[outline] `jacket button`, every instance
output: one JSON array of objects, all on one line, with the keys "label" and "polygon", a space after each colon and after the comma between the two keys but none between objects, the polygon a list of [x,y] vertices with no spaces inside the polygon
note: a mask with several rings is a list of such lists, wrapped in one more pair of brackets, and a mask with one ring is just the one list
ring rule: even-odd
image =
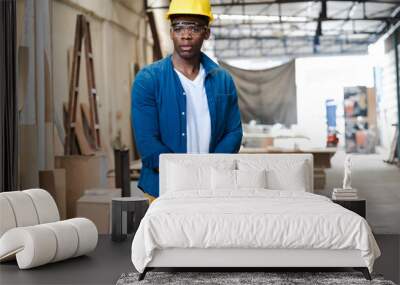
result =
[{"label": "jacket button", "polygon": [[181,115],[184,116],[185,114],[185,112],[182,112]]},{"label": "jacket button", "polygon": [[182,133],[183,138],[185,135],[185,133]]},{"label": "jacket button", "polygon": [[185,97],[186,93],[185,92],[182,93]]}]

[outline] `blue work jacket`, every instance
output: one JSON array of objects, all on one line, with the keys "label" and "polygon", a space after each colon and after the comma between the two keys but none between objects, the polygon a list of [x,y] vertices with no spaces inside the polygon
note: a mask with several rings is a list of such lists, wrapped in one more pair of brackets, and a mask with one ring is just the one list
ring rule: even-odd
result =
[{"label": "blue work jacket", "polygon": [[[137,75],[132,89],[131,116],[136,144],[143,164],[138,185],[143,191],[158,198],[159,192],[159,179],[158,170],[160,153],[187,153],[186,120],[186,97],[179,78],[173,67],[172,55],[163,59],[143,68]],[[237,153],[241,145],[242,133],[242,128],[236,91],[233,80],[229,73],[220,67],[202,52],[201,61],[206,73],[205,82],[205,87],[210,115],[211,125],[211,135],[209,153]]]}]

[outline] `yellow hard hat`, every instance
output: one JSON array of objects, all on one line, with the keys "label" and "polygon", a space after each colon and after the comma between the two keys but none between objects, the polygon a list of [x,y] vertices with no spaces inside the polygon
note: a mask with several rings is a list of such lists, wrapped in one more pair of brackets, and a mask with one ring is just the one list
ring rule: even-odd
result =
[{"label": "yellow hard hat", "polygon": [[209,18],[209,22],[212,22],[214,18],[211,11],[211,5],[209,0],[172,0],[170,4],[169,9],[166,16],[169,20],[171,15],[187,14],[190,15],[200,15],[205,16]]}]

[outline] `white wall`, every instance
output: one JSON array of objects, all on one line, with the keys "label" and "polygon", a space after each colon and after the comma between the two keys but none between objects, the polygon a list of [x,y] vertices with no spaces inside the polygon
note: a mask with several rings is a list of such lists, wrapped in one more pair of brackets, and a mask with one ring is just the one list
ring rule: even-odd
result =
[{"label": "white wall", "polygon": [[391,126],[398,121],[397,98],[396,72],[395,65],[395,57],[394,48],[389,51],[385,51],[385,40],[391,42],[393,38],[384,37],[370,48],[370,52],[373,56],[374,64],[380,71],[378,74],[377,79],[379,85],[378,91],[378,123],[380,132],[381,144],[388,152],[394,137],[395,127]]},{"label": "white wall", "polygon": [[[311,146],[316,147],[324,147],[326,144],[326,114],[325,101],[328,99],[334,99],[337,104],[337,125],[338,131],[342,134],[344,133],[343,104],[343,88],[347,86],[361,86],[374,87],[372,62],[369,56],[336,56],[334,57],[325,57],[303,58],[296,60],[297,103],[298,109],[298,124],[300,129],[311,138]],[[340,145],[344,145],[344,135],[339,135]]]}]

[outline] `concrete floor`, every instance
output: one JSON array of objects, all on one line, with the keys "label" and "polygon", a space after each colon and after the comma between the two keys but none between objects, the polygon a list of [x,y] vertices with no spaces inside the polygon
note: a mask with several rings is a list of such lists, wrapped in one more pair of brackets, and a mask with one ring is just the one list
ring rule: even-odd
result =
[{"label": "concrete floor", "polygon": [[[34,285],[55,284],[115,284],[122,273],[133,272],[134,268],[130,259],[130,253],[131,239],[120,243],[112,242],[110,236],[100,236],[98,245],[95,251],[88,255],[28,270],[19,270],[15,261],[2,264],[0,264],[0,285],[15,285],[30,284]],[[375,262],[374,272],[383,274],[386,279],[391,280],[397,283],[400,281],[400,265],[399,261],[400,253],[400,235],[376,235],[376,239],[382,252],[382,256]],[[343,269],[337,269],[337,271],[343,271]],[[336,272],[336,269],[331,270]]]},{"label": "concrete floor", "polygon": [[122,273],[135,271],[130,258],[130,253],[131,241],[127,241],[119,243],[112,242],[110,236],[99,236],[99,240],[97,248],[87,256],[83,256],[27,270],[19,270],[16,261],[0,264],[0,285],[51,284],[115,284]]}]

